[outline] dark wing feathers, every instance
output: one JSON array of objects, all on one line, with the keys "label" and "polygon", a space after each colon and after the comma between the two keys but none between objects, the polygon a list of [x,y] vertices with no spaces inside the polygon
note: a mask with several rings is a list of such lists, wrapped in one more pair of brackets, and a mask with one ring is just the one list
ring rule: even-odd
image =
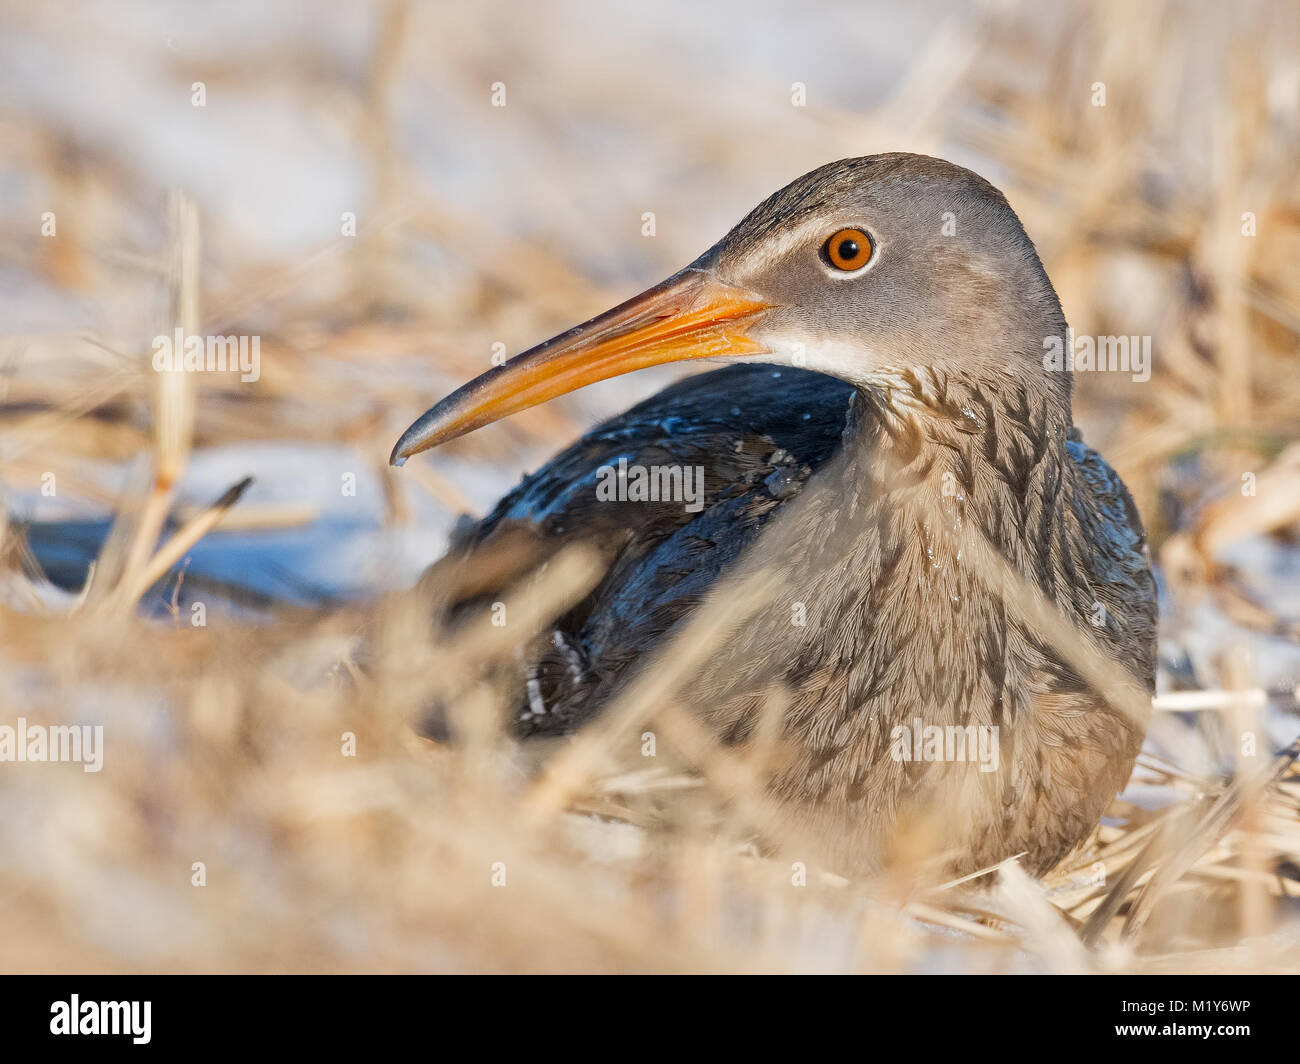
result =
[{"label": "dark wing feathers", "polygon": [[[508,493],[482,521],[459,529],[447,557],[426,573],[425,584],[452,584],[468,570],[496,569],[494,577],[470,584],[451,598],[461,606],[482,603],[564,544],[578,540],[597,546],[607,563],[606,574],[590,595],[564,616],[520,676],[521,732],[568,732],[588,717],[633,664],[698,603],[784,501],[797,495],[809,476],[835,452],[844,430],[853,388],[828,376],[795,369],[745,364],[687,378],[591,430]],[[638,502],[599,501],[596,490],[600,469],[620,461],[645,467],[671,465],[698,467],[704,475],[703,508],[690,513],[680,501]],[[519,559],[516,565],[501,561],[507,553]]]}]

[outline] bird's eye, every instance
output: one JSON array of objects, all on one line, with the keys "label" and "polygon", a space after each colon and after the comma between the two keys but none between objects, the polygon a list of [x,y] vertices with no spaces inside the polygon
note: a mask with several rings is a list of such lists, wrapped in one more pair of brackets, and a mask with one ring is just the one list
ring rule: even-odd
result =
[{"label": "bird's eye", "polygon": [[835,269],[848,272],[857,270],[868,262],[872,253],[872,245],[869,236],[861,230],[853,228],[846,228],[838,231],[828,238],[822,248],[824,260]]}]

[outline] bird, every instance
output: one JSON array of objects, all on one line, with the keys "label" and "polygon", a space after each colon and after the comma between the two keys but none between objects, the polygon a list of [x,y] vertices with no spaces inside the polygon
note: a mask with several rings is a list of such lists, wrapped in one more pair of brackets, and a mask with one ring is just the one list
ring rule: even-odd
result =
[{"label": "bird", "polygon": [[[727,630],[680,695],[719,743],[736,748],[754,740],[774,690],[781,692],[778,755],[763,785],[788,821],[815,831],[832,866],[850,873],[878,871],[902,834],[926,825],[948,870],[967,874],[1014,857],[1032,874],[1043,875],[1081,844],[1127,781],[1145,733],[1155,680],[1157,600],[1142,521],[1124,482],[1073,426],[1071,372],[1043,355],[1067,335],[1064,311],[1032,241],[1002,192],[974,171],[928,155],[892,153],[839,160],[811,171],[770,196],[697,260],[647,291],[485,372],[428,409],[395,443],[392,464],[593,382],[669,362],[707,360],[724,368],[694,374],[596,426],[508,492],[482,520],[465,522],[426,576],[445,583],[473,562],[523,542],[539,557],[582,541],[601,559],[597,583],[520,660],[510,729],[519,740],[568,737],[595,719],[706,604],[749,575],[776,574],[767,602]],[[694,500],[609,492],[608,470],[699,472]]]}]

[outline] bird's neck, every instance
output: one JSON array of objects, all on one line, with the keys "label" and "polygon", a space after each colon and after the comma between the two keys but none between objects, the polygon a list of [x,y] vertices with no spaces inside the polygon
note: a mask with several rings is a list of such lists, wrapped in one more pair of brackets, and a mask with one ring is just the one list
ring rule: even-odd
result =
[{"label": "bird's neck", "polygon": [[1053,389],[1020,387],[1005,380],[990,382],[958,378],[935,371],[908,371],[882,385],[862,389],[848,436],[856,438],[856,478],[866,478],[872,492],[900,500],[909,495],[916,503],[936,552],[958,551],[962,532],[977,531],[1027,577],[1041,571],[1037,552],[1046,548],[1045,536],[1072,499],[1076,484],[1066,445],[1072,428],[1069,401]]}]

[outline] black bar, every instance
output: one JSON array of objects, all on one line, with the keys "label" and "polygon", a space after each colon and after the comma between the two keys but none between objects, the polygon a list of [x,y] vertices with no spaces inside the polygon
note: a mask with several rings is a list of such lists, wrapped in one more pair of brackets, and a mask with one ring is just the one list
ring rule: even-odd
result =
[{"label": "black bar", "polygon": [[[609,1053],[634,1045],[675,1052],[715,1043],[736,1051],[754,1040],[767,1051],[779,1044],[804,1047],[805,1055],[871,1055],[886,1049],[928,1051],[940,1046],[989,1051],[1000,1045],[1049,1059],[1061,1048],[1146,1047],[1159,1042],[1182,1051],[1199,1042],[1225,1054],[1243,1046],[1290,1044],[1294,1031],[1296,984],[1288,979],[1250,976],[1027,977],[860,977],[832,987],[819,977],[750,978],[717,985],[725,977],[661,978],[559,978],[412,976],[94,976],[6,977],[0,987],[0,1015],[7,1058],[13,1049],[117,1048],[135,1052],[194,1050],[211,1053],[272,1049],[343,1052],[409,1044],[436,1053],[485,1052],[493,1058],[518,1039],[531,1053]],[[135,1020],[142,1022],[149,1002],[147,1043],[132,1034],[51,1033],[69,1015],[75,994],[82,1023],[129,1016],[122,1008],[104,1010],[98,1002],[136,1002]],[[1191,1034],[1178,1028],[1211,1028]]]}]

